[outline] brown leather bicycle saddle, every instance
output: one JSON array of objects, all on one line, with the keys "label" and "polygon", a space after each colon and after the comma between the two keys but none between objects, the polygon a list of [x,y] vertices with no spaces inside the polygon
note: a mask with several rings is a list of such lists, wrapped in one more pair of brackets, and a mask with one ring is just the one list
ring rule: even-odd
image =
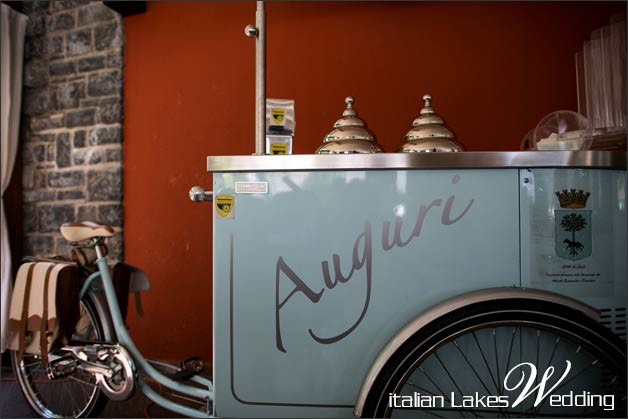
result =
[{"label": "brown leather bicycle saddle", "polygon": [[71,222],[65,223],[61,226],[60,231],[63,237],[70,242],[79,242],[96,237],[110,237],[115,233],[113,227],[97,222],[86,221],[84,222]]}]

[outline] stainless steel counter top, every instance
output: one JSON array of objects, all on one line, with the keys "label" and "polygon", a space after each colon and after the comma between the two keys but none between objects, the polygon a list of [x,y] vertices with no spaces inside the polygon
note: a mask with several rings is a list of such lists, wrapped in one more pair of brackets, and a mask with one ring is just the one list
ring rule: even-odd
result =
[{"label": "stainless steel counter top", "polygon": [[440,169],[461,168],[465,169],[486,168],[589,168],[626,170],[627,160],[627,152],[609,151],[529,151],[525,152],[473,152],[451,153],[424,153],[408,154],[396,153],[329,155],[315,155],[239,156],[207,156],[207,171],[212,172],[306,171],[329,170],[374,170],[397,169]]}]

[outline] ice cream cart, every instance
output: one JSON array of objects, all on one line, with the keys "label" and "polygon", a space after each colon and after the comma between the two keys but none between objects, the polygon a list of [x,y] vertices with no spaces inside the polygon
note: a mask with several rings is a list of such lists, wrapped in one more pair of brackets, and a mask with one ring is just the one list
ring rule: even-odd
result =
[{"label": "ice cream cart", "polygon": [[[215,414],[219,416],[316,417],[409,413],[398,404],[406,401],[427,416],[516,412],[559,413],[571,415],[595,411],[602,414],[625,412],[625,348],[609,349],[604,327],[580,317],[594,317],[625,338],[626,282],[626,154],[619,152],[512,152],[486,153],[254,156],[207,157],[207,167],[214,175],[213,196],[214,372]],[[586,370],[581,375],[554,388],[556,395],[597,396],[578,407],[559,400],[534,406],[534,395],[514,404],[523,387],[514,386],[528,374],[523,365],[533,364],[538,371],[537,384],[548,367],[556,370],[545,391],[566,371]],[[476,400],[463,409],[459,399],[477,394],[497,399],[491,408]],[[607,367],[586,369],[593,362]],[[613,394],[613,410],[605,404]],[[585,323],[594,336],[579,328]],[[522,370],[508,375],[516,364]]]},{"label": "ice cream cart", "polygon": [[263,3],[258,1],[257,22],[244,30],[256,40],[256,153],[252,156],[208,156],[206,169],[213,174],[213,192],[192,189],[192,200],[213,200],[214,415],[238,417],[298,417],[399,416],[403,417],[592,415],[624,417],[626,412],[626,365],[625,322],[627,296],[626,153],[605,151],[547,152],[457,152],[463,150],[430,106],[430,95],[399,153],[384,154],[353,108],[353,97],[316,155],[263,156],[265,127],[265,23]]}]

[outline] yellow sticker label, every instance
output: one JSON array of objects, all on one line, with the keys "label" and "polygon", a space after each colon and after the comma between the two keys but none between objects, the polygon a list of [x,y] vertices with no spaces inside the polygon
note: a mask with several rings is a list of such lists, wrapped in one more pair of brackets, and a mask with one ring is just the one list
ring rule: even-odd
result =
[{"label": "yellow sticker label", "polygon": [[272,155],[276,155],[287,154],[288,150],[288,144],[286,143],[271,143],[270,148],[270,152]]},{"label": "yellow sticker label", "polygon": [[272,119],[276,124],[280,124],[283,122],[285,115],[285,110],[280,108],[276,109],[272,109],[271,112]]},{"label": "yellow sticker label", "polygon": [[230,195],[218,195],[215,199],[215,206],[218,213],[221,217],[227,217],[231,212],[233,208],[234,201],[234,197]]}]

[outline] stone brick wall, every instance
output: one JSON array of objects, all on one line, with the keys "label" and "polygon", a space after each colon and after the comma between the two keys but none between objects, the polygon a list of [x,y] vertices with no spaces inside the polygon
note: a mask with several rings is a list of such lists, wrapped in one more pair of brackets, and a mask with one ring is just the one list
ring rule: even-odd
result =
[{"label": "stone brick wall", "polygon": [[76,1],[46,1],[24,2],[24,10],[30,19],[26,30],[21,140],[23,168],[23,215],[24,255],[65,254],[69,247],[59,233],[59,226],[66,221],[98,220],[111,225],[120,233],[108,240],[111,260],[120,260],[123,255],[122,231],[123,225],[122,188],[122,94],[124,30],[121,16],[101,3],[80,0]]}]

